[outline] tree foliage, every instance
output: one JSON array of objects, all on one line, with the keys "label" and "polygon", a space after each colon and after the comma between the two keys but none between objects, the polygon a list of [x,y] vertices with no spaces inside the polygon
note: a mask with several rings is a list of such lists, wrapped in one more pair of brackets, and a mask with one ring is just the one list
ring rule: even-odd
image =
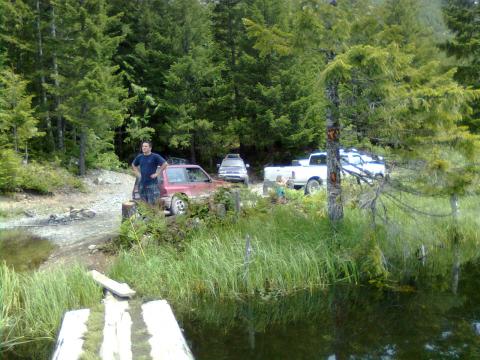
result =
[{"label": "tree foliage", "polygon": [[[298,2],[289,0],[221,0],[211,1],[187,0],[110,1],[34,0],[0,0],[0,68],[17,76],[22,102],[7,105],[6,85],[3,86],[2,141],[4,146],[24,150],[27,138],[31,155],[41,157],[60,156],[66,165],[78,160],[81,173],[88,167],[115,159],[131,160],[141,139],[153,140],[157,151],[170,155],[183,156],[210,167],[227,152],[238,151],[254,165],[289,161],[328,144],[325,129],[328,113],[335,117],[340,135],[339,147],[353,146],[403,159],[414,156],[425,166],[417,174],[435,174],[436,180],[443,169],[446,177],[436,184],[456,190],[467,185],[449,185],[459,156],[474,185],[475,159],[471,154],[477,140],[473,133],[478,132],[478,27],[476,23],[479,9],[477,2],[468,0],[431,1],[397,0],[311,0]],[[13,119],[29,129],[13,135]],[[334,108],[326,90],[330,85],[337,97]]]}]

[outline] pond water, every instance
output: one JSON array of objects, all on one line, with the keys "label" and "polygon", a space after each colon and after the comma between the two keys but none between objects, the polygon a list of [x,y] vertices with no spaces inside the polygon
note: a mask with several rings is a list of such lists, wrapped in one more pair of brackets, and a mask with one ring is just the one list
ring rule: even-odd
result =
[{"label": "pond water", "polygon": [[38,268],[49,256],[55,248],[54,244],[47,240],[33,235],[27,232],[18,230],[0,230],[0,263],[5,262],[8,266],[12,267],[17,271],[26,271]]},{"label": "pond water", "polygon": [[428,290],[403,292],[375,288],[346,286],[333,288],[328,291],[298,293],[287,298],[273,296],[252,302],[245,301],[229,302],[200,302],[187,309],[176,308],[177,316],[181,319],[187,340],[197,359],[381,359],[480,359],[480,263],[466,265],[462,269],[457,294],[453,294],[451,281],[446,279]]}]

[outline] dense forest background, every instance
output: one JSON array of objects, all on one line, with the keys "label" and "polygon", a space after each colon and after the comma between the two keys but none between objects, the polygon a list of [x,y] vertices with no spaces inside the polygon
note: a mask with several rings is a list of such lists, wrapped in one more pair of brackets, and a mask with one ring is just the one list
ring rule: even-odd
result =
[{"label": "dense forest background", "polygon": [[185,157],[210,169],[227,152],[240,152],[250,163],[258,165],[291,160],[314,149],[325,148],[327,114],[335,116],[341,126],[341,144],[379,152],[383,149],[412,149],[419,144],[427,145],[431,154],[442,154],[442,147],[435,153],[434,148],[455,139],[465,153],[473,148],[467,144],[480,130],[478,91],[480,84],[480,13],[478,1],[466,0],[111,0],[0,0],[0,159],[3,167],[19,158],[54,161],[83,173],[89,167],[100,166],[113,168],[131,160],[143,139],[153,139],[155,150],[164,155]]}]

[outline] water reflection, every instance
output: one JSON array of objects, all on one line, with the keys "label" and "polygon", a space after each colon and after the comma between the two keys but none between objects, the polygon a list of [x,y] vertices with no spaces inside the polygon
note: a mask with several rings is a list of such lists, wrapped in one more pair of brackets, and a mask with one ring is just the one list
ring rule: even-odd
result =
[{"label": "water reflection", "polygon": [[462,276],[456,284],[457,294],[451,292],[449,281],[424,291],[405,293],[388,291],[363,287],[335,287],[328,291],[311,292],[300,292],[287,298],[270,294],[254,301],[200,301],[187,307],[176,306],[185,330],[186,336],[197,359],[418,359],[480,359],[480,279],[479,263],[466,265],[462,270]]},{"label": "water reflection", "polygon": [[44,262],[55,248],[55,246],[50,241],[33,235],[23,231],[15,230],[0,230],[0,262],[1,264],[4,260],[7,265],[12,267],[17,271],[24,271],[36,269],[41,264]]}]

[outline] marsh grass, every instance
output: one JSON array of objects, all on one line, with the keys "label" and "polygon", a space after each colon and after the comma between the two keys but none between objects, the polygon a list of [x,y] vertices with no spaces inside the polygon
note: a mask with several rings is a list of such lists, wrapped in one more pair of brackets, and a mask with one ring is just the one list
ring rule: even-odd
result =
[{"label": "marsh grass", "polygon": [[16,353],[27,353],[31,357],[40,359],[47,358],[65,311],[89,307],[99,303],[102,297],[102,291],[87,274],[84,268],[77,266],[71,266],[67,269],[61,268],[24,274],[17,273],[4,264],[0,266],[0,322],[3,326],[0,341],[0,352],[8,350],[14,347]]},{"label": "marsh grass", "polygon": [[[411,291],[414,286],[430,286],[440,279],[449,278],[453,261],[459,260],[462,264],[480,256],[479,197],[463,197],[460,203],[461,212],[457,224],[449,217],[424,216],[419,213],[448,214],[450,210],[448,199],[430,199],[404,195],[402,200],[421,212],[405,211],[399,208],[387,198],[383,198],[376,221],[372,222],[371,212],[360,208],[362,192],[353,186],[346,191],[344,220],[333,227],[327,217],[325,192],[306,197],[298,193],[287,191],[288,204],[274,205],[270,199],[251,198],[241,214],[222,218],[202,212],[203,218],[180,217],[172,224],[162,216],[142,225],[142,236],[148,239],[136,239],[128,250],[122,249],[109,274],[117,280],[126,282],[137,291],[143,300],[164,298],[188,308],[205,298],[212,298],[223,301],[261,299],[266,304],[300,294],[316,292],[330,285],[369,283],[396,291]],[[102,292],[80,266],[29,273],[17,273],[4,264],[0,268],[0,352],[13,349],[34,359],[47,358],[65,311],[94,306],[100,303]],[[182,235],[173,241],[166,241],[161,236],[167,229]],[[91,339],[92,356],[94,358],[99,339]],[[425,259],[420,259],[422,245],[426,254]],[[250,239],[250,252],[246,247],[247,235]],[[251,309],[247,306],[242,313],[246,316]],[[284,316],[281,306],[276,316]],[[124,227],[136,226],[133,221]],[[454,233],[457,242],[451,241]],[[127,228],[125,236],[130,236]]]},{"label": "marsh grass", "polygon": [[[287,206],[275,207],[269,212],[243,218],[237,221],[197,230],[185,242],[183,251],[179,252],[170,246],[151,246],[145,250],[146,255],[145,259],[137,252],[124,252],[111,270],[112,276],[133,284],[137,290],[148,296],[160,296],[170,298],[190,298],[196,295],[229,296],[238,296],[242,294],[277,292],[286,294],[301,289],[313,289],[339,282],[358,282],[358,273],[354,259],[345,251],[346,245],[352,237],[351,229],[366,226],[361,222],[343,224],[341,232],[333,233],[329,221],[324,217],[317,218],[315,212],[311,215],[300,211],[293,205]],[[248,262],[246,262],[246,236],[250,235],[252,251]]]},{"label": "marsh grass", "polygon": [[[386,210],[386,222],[378,218],[373,224],[370,210],[359,209],[361,191],[352,186],[346,191],[345,219],[334,227],[327,218],[325,193],[320,192],[314,196],[304,197],[295,192],[287,191],[288,205],[273,205],[269,198],[257,200],[255,208],[246,210],[243,217],[234,221],[210,222],[189,231],[180,249],[165,243],[151,243],[142,253],[137,249],[122,252],[111,269],[112,276],[130,284],[146,297],[160,297],[188,301],[198,296],[228,297],[232,298],[252,295],[269,296],[273,294],[287,295],[303,289],[313,290],[334,284],[368,282],[378,285],[402,289],[401,285],[446,275],[450,271],[453,258],[451,235],[453,224],[451,217],[420,216],[420,212],[448,214],[450,210],[448,199],[426,199],[410,196],[402,199],[421,211],[417,213],[401,210],[386,198],[381,201]],[[478,198],[465,197],[462,201],[462,213],[458,227],[461,236],[460,261],[464,263],[479,256],[478,244],[480,240],[479,223],[475,215],[478,211]],[[247,263],[246,256],[246,240],[248,234],[252,249]],[[422,259],[421,246],[425,249],[426,257]]]}]

